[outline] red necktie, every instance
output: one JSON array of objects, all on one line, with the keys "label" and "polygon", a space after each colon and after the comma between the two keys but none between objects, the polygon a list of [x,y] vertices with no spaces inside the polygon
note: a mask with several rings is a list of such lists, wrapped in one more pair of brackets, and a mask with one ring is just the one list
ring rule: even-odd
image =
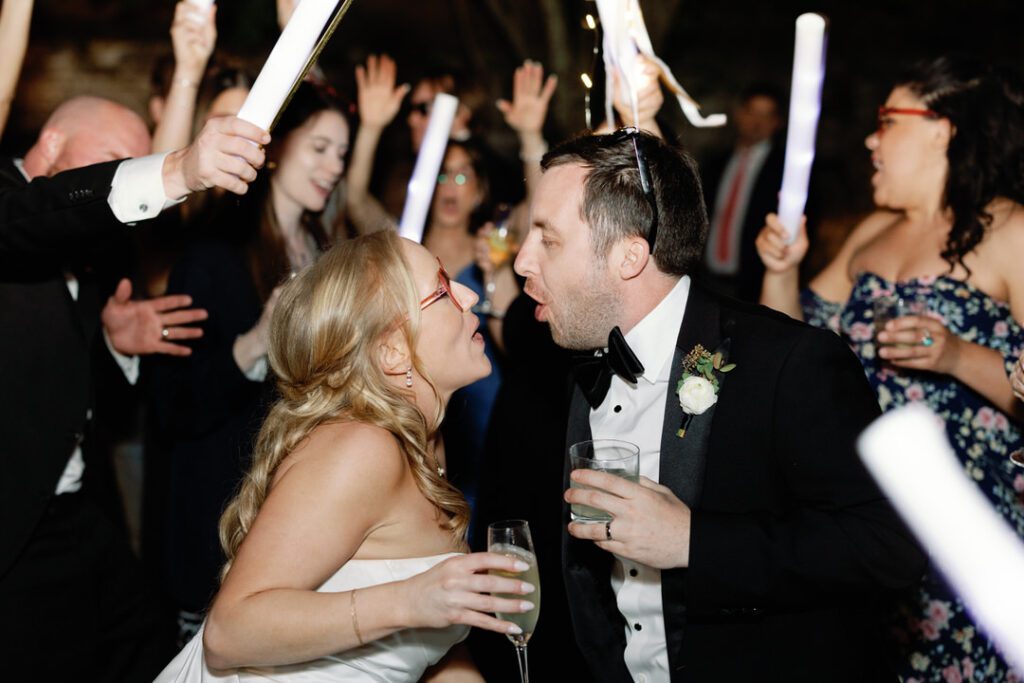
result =
[{"label": "red necktie", "polygon": [[743,186],[750,149],[746,149],[740,153],[727,201],[718,226],[718,234],[716,246],[716,260],[723,265],[728,263],[731,249],[731,235],[733,227],[733,220],[739,201],[739,196]]}]

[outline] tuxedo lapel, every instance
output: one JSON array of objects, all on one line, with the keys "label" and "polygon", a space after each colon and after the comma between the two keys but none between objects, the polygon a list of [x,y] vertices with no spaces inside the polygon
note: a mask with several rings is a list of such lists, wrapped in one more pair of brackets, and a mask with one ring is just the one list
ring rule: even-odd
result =
[{"label": "tuxedo lapel", "polygon": [[683,361],[688,353],[699,344],[714,353],[721,345],[718,303],[696,285],[690,291],[688,302],[674,352],[666,402],[661,444],[659,477],[660,483],[672,489],[679,498],[691,508],[698,507],[707,447],[714,410],[714,405],[702,414],[693,416],[690,420],[684,437],[678,437],[678,430],[683,426],[685,417],[680,404],[677,389],[683,373]]},{"label": "tuxedo lapel", "polygon": [[[699,344],[710,352],[723,351],[723,356],[728,352],[729,340],[723,338],[718,300],[695,284],[690,291],[682,324],[678,335],[669,382],[662,433],[659,479],[661,484],[668,487],[691,509],[699,508],[715,405],[699,415],[692,416],[682,438],[677,434],[687,417],[682,410],[677,391],[683,372],[683,360]],[[662,601],[670,668],[670,672],[678,672],[683,664],[682,653],[686,615],[686,569],[674,569],[662,571]],[[722,377],[720,381],[723,387],[726,380]]]}]

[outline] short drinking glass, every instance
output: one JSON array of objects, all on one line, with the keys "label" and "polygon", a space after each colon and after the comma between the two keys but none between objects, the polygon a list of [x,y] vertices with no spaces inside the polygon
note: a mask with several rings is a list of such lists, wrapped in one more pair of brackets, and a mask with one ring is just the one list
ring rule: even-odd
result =
[{"label": "short drinking glass", "polygon": [[[618,476],[633,482],[638,482],[639,458],[639,449],[637,445],[624,441],[608,439],[598,439],[572,444],[569,449],[571,470],[582,469],[595,470]],[[583,504],[572,504],[570,509],[572,517],[576,522],[593,523],[602,523],[613,519],[609,513]],[[584,489],[589,488],[570,480],[570,487]]]}]

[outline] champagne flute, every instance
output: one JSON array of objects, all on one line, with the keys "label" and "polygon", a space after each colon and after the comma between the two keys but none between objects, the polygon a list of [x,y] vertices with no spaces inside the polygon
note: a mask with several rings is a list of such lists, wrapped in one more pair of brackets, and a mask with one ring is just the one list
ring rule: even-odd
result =
[{"label": "champagne flute", "polygon": [[[534,605],[534,609],[524,613],[497,613],[497,618],[513,622],[521,628],[522,634],[507,636],[515,647],[522,683],[529,683],[527,655],[527,644],[536,626],[539,615],[541,597],[539,571],[528,522],[521,520],[509,520],[493,523],[488,526],[488,551],[517,559],[529,565],[528,569],[521,574],[492,570],[492,574],[520,579],[531,583],[536,589],[529,599]],[[495,594],[496,597],[518,600],[523,596],[511,594]]]},{"label": "champagne flute", "polygon": [[517,247],[515,235],[508,225],[512,207],[503,203],[498,205],[492,221],[493,227],[488,236],[488,256],[493,268],[491,273],[486,274],[484,278],[484,296],[482,300],[475,308],[475,312],[490,316],[493,311],[493,298],[496,288],[494,273],[511,260]]}]

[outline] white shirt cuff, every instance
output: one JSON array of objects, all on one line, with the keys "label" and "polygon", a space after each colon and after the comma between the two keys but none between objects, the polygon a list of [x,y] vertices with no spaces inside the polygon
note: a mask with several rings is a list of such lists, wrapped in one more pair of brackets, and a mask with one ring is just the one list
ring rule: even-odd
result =
[{"label": "white shirt cuff", "polygon": [[117,364],[122,371],[127,382],[133,386],[137,383],[140,370],[140,357],[136,355],[132,356],[126,356],[117,351],[114,347],[105,328],[103,330],[103,339],[109,351]]},{"label": "white shirt cuff", "polygon": [[267,356],[260,356],[249,369],[242,372],[249,381],[261,383],[265,380],[269,369]]},{"label": "white shirt cuff", "polygon": [[162,153],[124,161],[118,167],[112,180],[108,203],[116,218],[123,223],[130,224],[157,216],[163,210],[184,201],[184,198],[177,200],[168,199],[165,192],[162,174],[164,160],[168,153]]}]

